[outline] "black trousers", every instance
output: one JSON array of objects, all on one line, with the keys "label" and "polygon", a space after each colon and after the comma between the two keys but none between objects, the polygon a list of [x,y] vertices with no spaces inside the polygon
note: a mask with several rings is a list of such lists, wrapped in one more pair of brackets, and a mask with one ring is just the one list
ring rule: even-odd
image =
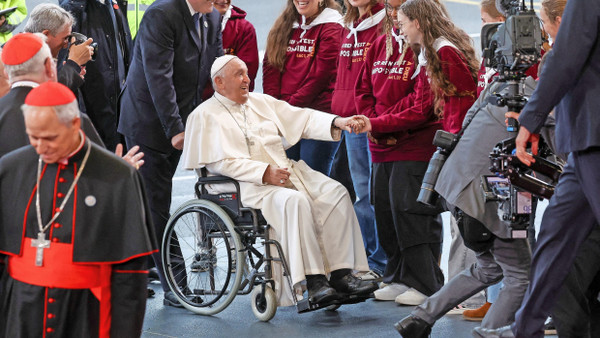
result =
[{"label": "black trousers", "polygon": [[600,148],[593,148],[585,151],[575,152],[570,154],[566,165],[543,217],[539,235],[534,249],[531,273],[531,283],[527,291],[521,307],[517,313],[515,322],[512,328],[516,337],[543,337],[542,328],[556,301],[560,289],[572,266],[581,245],[591,232],[600,222],[600,170]]},{"label": "black trousers", "polygon": [[600,337],[600,303],[597,298],[600,291],[600,226],[596,225],[581,246],[574,263],[561,289],[556,303],[552,311],[552,315],[559,337],[582,338]]},{"label": "black trousers", "polygon": [[439,266],[442,246],[442,222],[438,210],[420,204],[416,201],[419,191],[428,163],[415,161],[395,161],[395,162],[373,163],[373,197],[379,242],[388,257],[388,261],[384,272],[383,281],[387,283],[402,283],[417,290],[425,295],[430,296],[442,287],[444,280],[443,274]]},{"label": "black trousers", "polygon": [[[160,245],[170,213],[172,189],[172,179],[175,173],[182,152],[173,148],[171,152],[165,153],[138,143],[130,137],[126,137],[126,144],[128,149],[136,145],[140,146],[140,151],[144,153],[144,165],[139,169],[144,181],[148,201],[157,239]],[[152,257],[157,268],[162,287],[165,292],[169,290],[164,274],[162,261],[160,252],[152,254]],[[185,273],[175,275],[181,275],[184,279]],[[177,264],[177,266],[181,265],[184,270],[186,268],[181,264]]]}]

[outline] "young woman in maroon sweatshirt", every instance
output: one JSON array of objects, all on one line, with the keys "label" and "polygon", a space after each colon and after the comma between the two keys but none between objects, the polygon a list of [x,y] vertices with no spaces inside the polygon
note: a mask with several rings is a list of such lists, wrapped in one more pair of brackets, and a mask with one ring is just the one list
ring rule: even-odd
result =
[{"label": "young woman in maroon sweatshirt", "polygon": [[[356,109],[353,98],[355,85],[368,51],[371,47],[374,40],[382,33],[386,15],[384,7],[379,0],[344,0],[347,11],[344,17],[344,28],[341,39],[341,48],[338,59],[337,78],[332,99],[332,113],[345,117],[356,115]],[[356,134],[343,131],[349,168],[356,197],[354,208],[358,218],[370,268],[372,272],[363,278],[379,278],[385,268],[386,258],[384,251],[378,242],[375,221],[374,210],[371,204],[370,193],[371,157],[369,150],[366,134]]]},{"label": "young woman in maroon sweatshirt", "polygon": [[[333,0],[288,0],[286,8],[276,21],[269,34],[267,41],[266,53],[263,65],[263,92],[296,106],[311,108],[331,113],[331,99],[336,77],[336,65],[340,47],[340,40],[342,29],[339,5]],[[338,143],[303,139],[299,143],[287,150],[288,157],[295,160],[303,160],[312,168],[328,175]]]},{"label": "young woman in maroon sweatshirt", "polygon": [[[433,0],[388,0],[386,5],[392,15],[398,14],[397,21],[406,37],[406,42],[421,49],[419,57],[405,54],[401,64],[406,68],[410,67],[409,73],[402,72],[395,76],[412,84],[412,89],[402,92],[381,81],[382,66],[390,63],[386,60],[367,61],[356,90],[357,110],[370,118],[363,118],[364,130],[371,131],[373,162],[373,189],[379,238],[388,256],[388,263],[383,281],[389,285],[375,292],[376,299],[393,300],[400,304],[415,305],[422,303],[426,297],[436,292],[443,285],[443,276],[438,264],[441,253],[442,225],[437,210],[423,206],[416,202],[422,180],[434,148],[432,140],[436,130],[441,128],[454,132],[460,130],[463,117],[474,101],[476,87],[475,82],[478,66],[474,50],[467,35],[452,24],[443,5]],[[409,13],[412,21],[408,21],[405,13]],[[412,16],[414,7],[419,16]],[[376,53],[376,44],[370,51]]]}]

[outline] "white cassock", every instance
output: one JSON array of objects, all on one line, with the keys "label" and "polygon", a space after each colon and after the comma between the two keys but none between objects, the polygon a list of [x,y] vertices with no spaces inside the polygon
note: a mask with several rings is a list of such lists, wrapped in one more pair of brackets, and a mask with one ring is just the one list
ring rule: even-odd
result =
[{"label": "white cassock", "polygon": [[[190,114],[187,120],[182,161],[185,169],[207,168],[210,173],[232,177],[240,182],[241,201],[244,206],[261,210],[265,218],[271,226],[271,238],[279,240],[289,264],[292,282],[299,293],[299,283],[305,280],[308,274],[327,274],[337,269],[369,270],[362,237],[352,203],[347,191],[340,183],[308,167],[303,160],[298,162],[286,158],[284,143],[290,146],[296,143],[302,138],[333,141],[341,136],[337,128],[332,136],[331,122],[335,116],[314,110],[295,107],[265,94],[251,93],[248,102],[242,106],[217,93],[213,97],[203,103]],[[288,169],[291,174],[287,188],[261,183],[268,164]],[[280,263],[274,263],[274,277],[280,306],[293,305],[290,290],[282,276]]]}]

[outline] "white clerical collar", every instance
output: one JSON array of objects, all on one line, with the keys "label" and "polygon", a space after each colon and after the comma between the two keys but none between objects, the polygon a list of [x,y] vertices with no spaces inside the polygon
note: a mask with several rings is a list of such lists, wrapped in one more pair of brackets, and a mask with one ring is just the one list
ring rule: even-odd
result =
[{"label": "white clerical collar", "polygon": [[82,149],[84,144],[85,144],[85,134],[81,131],[83,130],[79,130],[80,139],[81,139],[80,143],[77,148],[66,157],[61,159],[59,159],[58,163],[61,164],[66,165],[68,164],[68,160],[72,157]]},{"label": "white clerical collar", "polygon": [[199,17],[202,17],[203,14],[195,11],[188,0],[186,0],[186,3],[190,12],[193,17],[195,15],[193,14],[199,13]]},{"label": "white clerical collar", "polygon": [[226,12],[223,16],[221,24],[222,32],[224,31],[227,23],[231,16],[232,10],[232,6],[231,4]]},{"label": "white clerical collar", "polygon": [[240,104],[224,96],[217,92],[214,92],[214,95],[217,100],[222,103],[228,105],[226,106],[240,108],[243,106],[246,106],[247,108],[248,101],[245,102],[247,103],[241,104]]},{"label": "white clerical collar", "polygon": [[301,23],[295,21],[292,28],[301,28],[303,31],[300,36],[301,39],[309,29],[318,25],[328,23],[337,23],[343,26],[342,19],[343,19],[340,13],[336,10],[329,8],[325,8],[310,24],[306,24],[306,17],[303,15],[301,18]]},{"label": "white clerical collar", "polygon": [[11,88],[22,87],[28,87],[35,88],[39,86],[39,83],[31,81],[27,81],[26,80],[22,81],[17,81],[12,84],[11,83]]}]

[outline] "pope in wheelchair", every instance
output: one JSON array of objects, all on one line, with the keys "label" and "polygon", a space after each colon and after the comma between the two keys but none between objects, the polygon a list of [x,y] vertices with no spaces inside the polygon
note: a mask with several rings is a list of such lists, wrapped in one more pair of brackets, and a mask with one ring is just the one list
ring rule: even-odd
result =
[{"label": "pope in wheelchair", "polygon": [[[267,95],[249,92],[249,80],[245,63],[235,56],[226,55],[216,59],[211,69],[211,76],[216,94],[194,110],[187,119],[183,157],[184,169],[206,168],[209,174],[227,176],[239,182],[240,199],[244,207],[259,209],[270,226],[270,236],[279,242],[283,264],[273,264],[276,297],[278,306],[292,305],[301,284],[305,280],[310,303],[333,303],[341,298],[356,295],[367,296],[377,289],[377,283],[356,278],[354,272],[369,270],[359,225],[347,190],[338,182],[312,169],[303,161],[294,161],[287,158],[285,149],[303,138],[333,141],[340,139],[341,128],[350,131],[352,118],[339,118],[334,115],[314,110],[295,107]],[[288,270],[291,288],[284,284],[282,266],[287,262]]]}]

